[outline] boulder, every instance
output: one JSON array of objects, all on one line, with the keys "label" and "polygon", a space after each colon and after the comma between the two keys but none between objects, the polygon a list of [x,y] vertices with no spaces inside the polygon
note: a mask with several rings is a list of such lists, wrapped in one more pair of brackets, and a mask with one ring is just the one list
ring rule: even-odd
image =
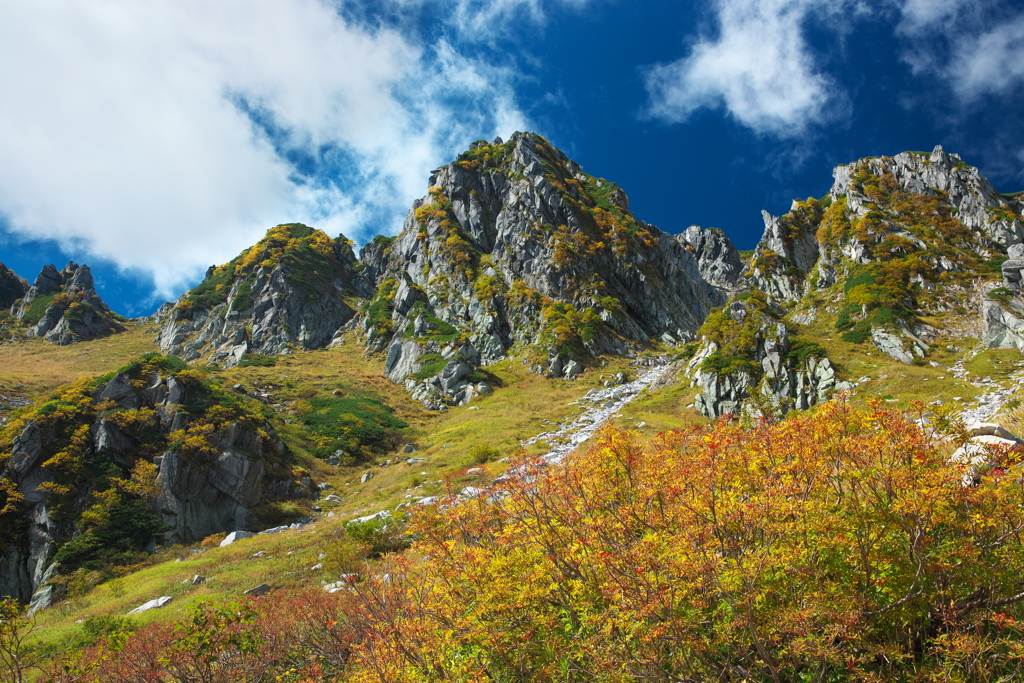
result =
[{"label": "boulder", "polygon": [[258,597],[263,596],[270,592],[271,586],[265,583],[264,583],[243,592],[244,595],[250,597]]},{"label": "boulder", "polygon": [[1015,299],[1005,303],[986,299],[982,302],[982,316],[984,327],[982,337],[982,344],[988,348],[1016,348],[1024,354],[1024,302]]},{"label": "boulder", "polygon": [[154,609],[161,608],[169,603],[173,600],[173,596],[164,596],[149,601],[131,610],[126,614],[130,615],[137,614]]},{"label": "boulder", "polygon": [[256,534],[243,530],[235,530],[228,534],[220,543],[220,547],[225,547],[232,544],[237,541],[248,538],[252,538]]}]

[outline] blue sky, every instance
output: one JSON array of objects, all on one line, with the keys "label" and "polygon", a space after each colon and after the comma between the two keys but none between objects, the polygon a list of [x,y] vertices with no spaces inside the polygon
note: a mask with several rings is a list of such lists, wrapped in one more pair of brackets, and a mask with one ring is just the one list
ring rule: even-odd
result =
[{"label": "blue sky", "polygon": [[724,228],[740,248],[752,248],[763,230],[760,209],[783,214],[793,199],[825,194],[833,166],[865,156],[944,146],[977,166],[1003,193],[1024,190],[1024,11],[1019,2],[950,0],[716,0],[700,3],[642,0],[368,0],[361,2],[334,0],[156,0],[144,4],[127,0],[13,0],[0,6],[0,250],[0,260],[31,281],[44,263],[84,262],[92,266],[102,296],[120,313],[141,316],[198,283],[208,265],[227,261],[278,222],[301,221],[362,242],[380,232],[395,233],[411,201],[425,193],[428,174],[475,140],[524,129],[540,132],[594,174],[617,182],[626,190],[638,217],[674,233],[692,224]]}]

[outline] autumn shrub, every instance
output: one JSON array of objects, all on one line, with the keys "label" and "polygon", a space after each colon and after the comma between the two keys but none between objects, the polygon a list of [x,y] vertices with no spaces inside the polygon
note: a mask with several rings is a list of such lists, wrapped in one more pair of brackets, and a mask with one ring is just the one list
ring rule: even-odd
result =
[{"label": "autumn shrub", "polygon": [[423,647],[391,651],[396,667],[385,680],[615,681],[636,680],[678,681],[1009,680],[1019,675],[1024,656],[1019,620],[1024,617],[1022,477],[1008,462],[973,488],[962,486],[963,472],[905,416],[873,406],[859,408],[832,402],[813,412],[747,430],[723,422],[709,429],[663,434],[647,448],[627,432],[607,430],[588,452],[561,469],[534,469],[491,497],[444,508],[414,524],[414,551],[428,558],[409,581],[430,589],[417,614],[407,617]]}]

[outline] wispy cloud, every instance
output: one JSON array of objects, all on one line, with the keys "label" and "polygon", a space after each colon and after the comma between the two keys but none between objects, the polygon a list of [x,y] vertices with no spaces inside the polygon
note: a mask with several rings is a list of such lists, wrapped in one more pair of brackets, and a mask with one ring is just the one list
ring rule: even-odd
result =
[{"label": "wispy cloud", "polygon": [[974,99],[985,94],[1000,94],[1024,83],[1024,12],[1014,20],[994,27],[979,34],[967,36],[957,44],[947,71],[954,89],[962,99]]},{"label": "wispy cloud", "polygon": [[521,28],[523,20],[531,27],[544,26],[551,11],[565,9],[578,10],[605,0],[452,0],[440,4],[433,0],[385,0],[393,6],[404,8],[419,8],[429,5],[446,17],[446,25],[457,33],[460,39],[471,41],[486,41],[500,35],[511,35]]},{"label": "wispy cloud", "polygon": [[211,263],[227,260],[277,221],[300,220],[365,239],[367,228],[395,226],[413,198],[423,193],[427,172],[471,140],[527,127],[512,89],[513,74],[468,57],[448,43],[425,45],[397,31],[345,20],[327,0],[283,0],[279,2],[168,0],[140,3],[117,0],[38,0],[5,5],[0,23],[0,90],[6,94],[0,117],[0,209],[12,230],[22,235],[84,245],[92,253],[126,268],[147,268],[161,291],[167,294]]},{"label": "wispy cloud", "polygon": [[688,54],[675,62],[655,66],[648,71],[646,83],[651,100],[649,114],[669,122],[683,122],[700,108],[724,109],[739,123],[757,132],[786,137],[800,134],[810,125],[828,120],[833,114],[833,107],[841,100],[830,77],[817,67],[814,56],[804,36],[804,24],[813,13],[838,13],[849,3],[806,0],[718,0],[715,8],[717,33],[699,38],[689,47]]},{"label": "wispy cloud", "polygon": [[1024,83],[1024,11],[1014,11],[1000,2],[979,3],[968,0],[905,0],[900,8],[901,20],[897,28],[900,35],[908,41],[902,58],[918,73],[932,75],[947,83],[962,103],[967,103],[989,94],[1003,94]]}]

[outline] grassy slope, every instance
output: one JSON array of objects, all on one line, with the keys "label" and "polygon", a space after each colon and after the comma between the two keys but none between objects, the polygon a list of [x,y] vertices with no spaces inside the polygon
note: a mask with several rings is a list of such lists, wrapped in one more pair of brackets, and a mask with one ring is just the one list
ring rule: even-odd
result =
[{"label": "grassy slope", "polygon": [[0,387],[13,389],[33,400],[44,396],[62,384],[81,377],[98,375],[122,366],[130,359],[147,352],[159,351],[155,341],[157,327],[149,322],[132,321],[127,324],[128,330],[123,333],[62,347],[40,339],[30,339],[0,346]]}]

